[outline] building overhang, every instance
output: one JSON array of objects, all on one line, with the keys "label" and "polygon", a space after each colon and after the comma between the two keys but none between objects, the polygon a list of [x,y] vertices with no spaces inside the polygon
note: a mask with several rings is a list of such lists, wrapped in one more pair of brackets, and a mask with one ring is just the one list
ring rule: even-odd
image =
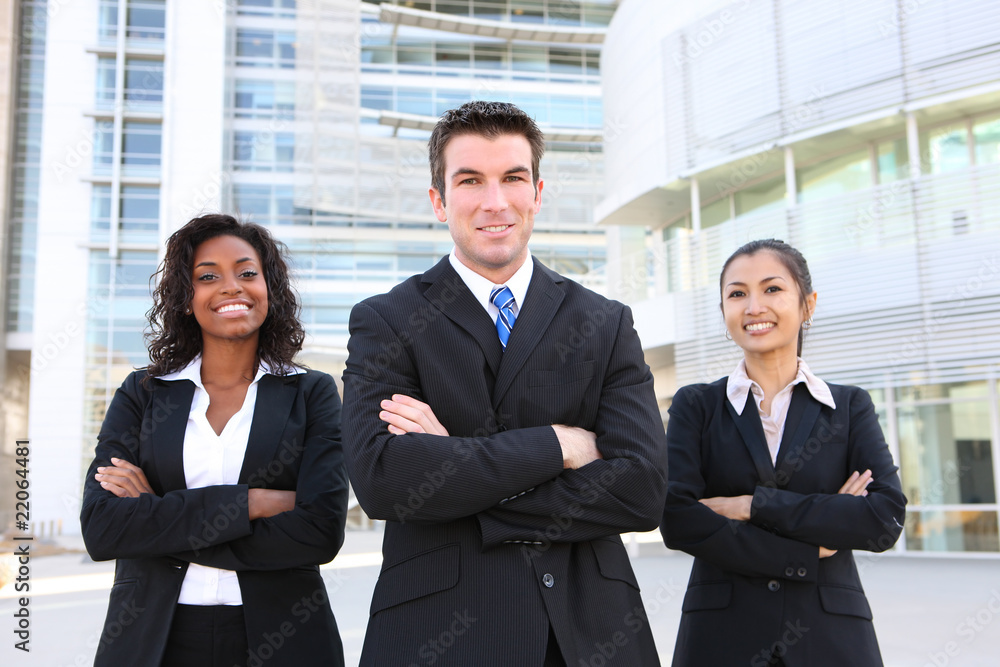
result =
[{"label": "building overhang", "polygon": [[480,19],[417,9],[382,2],[378,7],[378,17],[380,22],[390,25],[415,27],[452,33],[501,39],[512,41],[590,45],[598,46],[604,43],[606,28],[593,28],[551,25],[542,23],[518,23]]},{"label": "building overhang", "polygon": [[[384,110],[378,113],[378,123],[398,129],[403,128],[431,132],[439,120],[439,117],[404,113]],[[593,130],[570,128],[561,128],[541,127],[547,142],[557,142],[601,143],[603,139],[603,132],[599,130]]]}]

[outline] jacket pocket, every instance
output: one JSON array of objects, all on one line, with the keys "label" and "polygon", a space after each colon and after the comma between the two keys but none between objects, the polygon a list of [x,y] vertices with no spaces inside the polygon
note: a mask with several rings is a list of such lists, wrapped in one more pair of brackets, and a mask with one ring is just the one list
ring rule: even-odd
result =
[{"label": "jacket pocket", "polygon": [[631,565],[626,551],[619,536],[608,538],[602,538],[590,541],[595,555],[601,575],[608,579],[623,581],[637,590],[640,588]]},{"label": "jacket pocket", "polygon": [[821,605],[826,612],[834,614],[854,616],[869,620],[873,617],[869,604],[863,591],[857,589],[838,586],[827,586],[819,585],[818,589]]},{"label": "jacket pocket", "polygon": [[717,582],[691,585],[687,590],[682,605],[683,612],[717,609],[724,609],[730,605],[732,594],[732,582]]},{"label": "jacket pocket", "polygon": [[588,361],[570,365],[564,368],[552,370],[537,370],[531,371],[528,377],[528,387],[535,387],[556,386],[570,384],[578,381],[589,380],[595,376],[595,361]]},{"label": "jacket pocket", "polygon": [[373,594],[370,611],[372,615],[384,609],[457,586],[459,576],[460,550],[459,544],[449,544],[444,546],[421,552],[384,568],[381,572]]}]

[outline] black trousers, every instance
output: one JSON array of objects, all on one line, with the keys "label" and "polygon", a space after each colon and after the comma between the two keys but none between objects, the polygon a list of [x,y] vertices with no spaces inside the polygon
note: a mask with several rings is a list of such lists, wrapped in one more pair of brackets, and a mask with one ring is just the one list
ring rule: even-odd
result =
[{"label": "black trousers", "polygon": [[177,604],[174,614],[161,667],[232,667],[236,665],[246,665],[248,657],[248,642],[242,606],[202,606]]}]

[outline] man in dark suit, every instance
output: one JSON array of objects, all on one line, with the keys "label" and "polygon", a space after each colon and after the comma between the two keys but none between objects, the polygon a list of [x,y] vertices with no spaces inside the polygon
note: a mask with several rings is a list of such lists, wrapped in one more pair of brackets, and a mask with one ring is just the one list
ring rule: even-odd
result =
[{"label": "man in dark suit", "polygon": [[361,665],[547,666],[612,665],[635,667],[659,663],[633,572],[619,533],[656,527],[665,495],[665,440],[649,374],[628,308],[558,275],[530,256],[527,247],[544,188],[537,171],[545,140],[532,119],[511,104],[473,101],[443,115],[430,138],[431,201],[438,219],[448,223],[456,248],[432,269],[356,306],[351,315],[349,353],[345,375],[344,441],[350,475],[361,506],[374,518],[386,520],[383,567],[373,598]]}]

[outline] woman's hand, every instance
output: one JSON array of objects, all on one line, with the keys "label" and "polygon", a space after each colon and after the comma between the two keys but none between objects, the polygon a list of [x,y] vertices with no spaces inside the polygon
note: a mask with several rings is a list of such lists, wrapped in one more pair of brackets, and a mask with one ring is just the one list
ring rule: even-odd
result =
[{"label": "woman's hand", "polygon": [[408,433],[425,433],[434,435],[449,436],[448,432],[438,420],[429,405],[403,394],[394,394],[391,399],[383,400],[380,405],[381,409],[379,418],[388,423],[388,430],[394,435],[402,435]]},{"label": "woman's hand", "polygon": [[284,512],[293,510],[295,505],[296,493],[292,491],[256,488],[248,489],[248,507],[249,519],[268,518]]},{"label": "woman's hand", "polygon": [[98,467],[95,478],[103,488],[122,498],[136,498],[143,493],[155,494],[150,486],[142,469],[124,460],[116,458],[111,458],[112,466],[104,467]]},{"label": "woman's hand", "polygon": [[864,497],[868,495],[866,488],[873,480],[872,472],[869,468],[862,473],[855,471],[847,480],[837,493],[840,494],[847,494]]},{"label": "woman's hand", "polygon": [[752,496],[747,495],[732,497],[718,497],[704,498],[698,501],[705,505],[715,512],[730,519],[741,521],[749,521],[750,517]]}]

